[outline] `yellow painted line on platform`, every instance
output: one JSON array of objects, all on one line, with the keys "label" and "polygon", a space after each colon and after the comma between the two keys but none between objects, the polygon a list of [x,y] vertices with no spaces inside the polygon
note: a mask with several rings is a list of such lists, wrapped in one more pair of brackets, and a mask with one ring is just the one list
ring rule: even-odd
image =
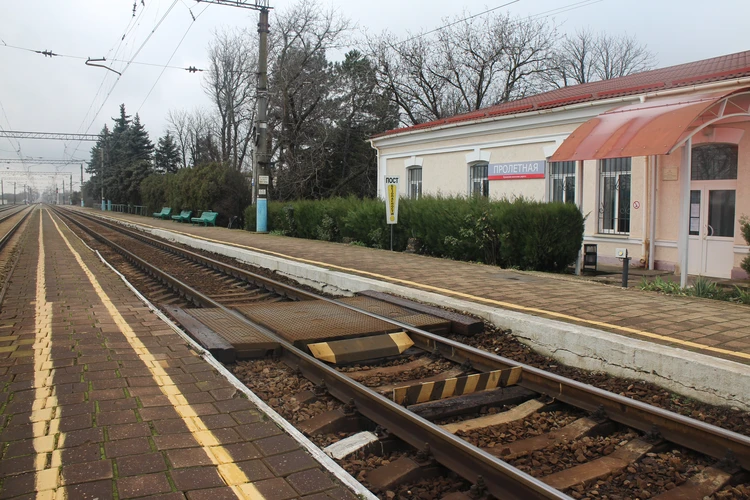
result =
[{"label": "yellow painted line on platform", "polygon": [[98,281],[96,277],[64,234],[57,222],[52,218],[57,230],[86,276],[113,320],[150,372],[155,382],[174,407],[193,436],[214,464],[225,482],[233,491],[238,498],[249,500],[265,500],[265,498],[235,463],[229,453],[187,402],[183,394],[159,362],[137,336]]},{"label": "yellow painted line on platform", "polygon": [[[42,218],[43,214],[40,209],[40,223],[38,241],[39,251],[36,278],[35,305],[35,340],[33,345],[34,359],[34,383],[35,397],[30,418],[33,430],[33,446],[36,453],[35,462],[35,490],[37,499],[53,499],[59,486],[59,468],[55,467],[48,459],[56,447],[56,436],[59,430],[59,415],[55,415],[58,409],[54,379],[55,371],[51,360],[52,304],[46,300],[45,254]],[[57,448],[62,447],[65,435],[59,431]]]},{"label": "yellow painted line on platform", "polygon": [[162,230],[214,243],[246,249],[304,263],[338,270],[350,273],[357,274],[401,284],[412,287],[435,292],[440,294],[458,297],[473,301],[534,314],[543,314],[562,320],[577,322],[599,327],[606,328],[692,348],[741,358],[750,360],[750,353],[735,351],[702,344],[696,342],[679,339],[646,331],[599,321],[586,319],[566,314],[533,307],[529,307],[507,302],[477,296],[451,290],[371,272],[293,256],[269,250],[225,241],[217,240],[193,234],[151,225],[110,216],[109,218],[150,228]]}]

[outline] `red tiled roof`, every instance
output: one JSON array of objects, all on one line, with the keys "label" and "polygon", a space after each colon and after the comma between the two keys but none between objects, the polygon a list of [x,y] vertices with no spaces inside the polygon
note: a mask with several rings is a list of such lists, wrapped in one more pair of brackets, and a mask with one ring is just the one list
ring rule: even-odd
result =
[{"label": "red tiled roof", "polygon": [[551,109],[571,104],[640,94],[652,91],[670,89],[750,76],[750,50],[737,53],[639,73],[623,77],[562,88],[525,98],[442,119],[407,127],[390,130],[374,136],[376,138],[414,130],[421,130],[459,122],[480,120],[484,118],[521,113],[532,110]]}]

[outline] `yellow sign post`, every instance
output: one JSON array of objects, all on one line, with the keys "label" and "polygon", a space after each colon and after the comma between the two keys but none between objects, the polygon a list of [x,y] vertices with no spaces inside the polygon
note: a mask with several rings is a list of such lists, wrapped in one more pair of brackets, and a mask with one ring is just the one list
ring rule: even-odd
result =
[{"label": "yellow sign post", "polygon": [[391,231],[391,250],[393,250],[393,225],[397,224],[398,220],[399,183],[399,176],[385,176],[386,200],[386,214],[387,224],[390,225]]}]

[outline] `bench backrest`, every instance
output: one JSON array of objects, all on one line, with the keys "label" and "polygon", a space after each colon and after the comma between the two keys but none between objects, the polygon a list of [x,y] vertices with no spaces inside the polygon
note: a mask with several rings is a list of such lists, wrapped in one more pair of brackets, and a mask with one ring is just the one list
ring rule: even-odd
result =
[{"label": "bench backrest", "polygon": [[190,210],[182,210],[180,214],[180,217],[184,217],[182,218],[189,217],[192,213],[192,211]]},{"label": "bench backrest", "polygon": [[161,214],[165,215],[171,212],[171,208],[167,207],[163,207],[161,211]]},{"label": "bench backrest", "polygon": [[212,212],[208,211],[210,212],[204,212],[202,213],[200,218],[207,221],[215,221],[216,218],[218,214],[217,212]]}]

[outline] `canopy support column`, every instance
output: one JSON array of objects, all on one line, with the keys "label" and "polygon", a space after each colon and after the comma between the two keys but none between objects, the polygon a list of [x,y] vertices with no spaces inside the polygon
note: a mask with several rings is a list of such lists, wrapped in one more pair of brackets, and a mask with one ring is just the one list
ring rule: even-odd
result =
[{"label": "canopy support column", "polygon": [[683,288],[687,286],[688,270],[689,225],[690,207],[690,192],[691,170],[692,148],[692,139],[690,136],[683,146],[683,150],[680,173],[679,177],[681,186],[680,193],[679,241],[680,265],[680,283]]}]

